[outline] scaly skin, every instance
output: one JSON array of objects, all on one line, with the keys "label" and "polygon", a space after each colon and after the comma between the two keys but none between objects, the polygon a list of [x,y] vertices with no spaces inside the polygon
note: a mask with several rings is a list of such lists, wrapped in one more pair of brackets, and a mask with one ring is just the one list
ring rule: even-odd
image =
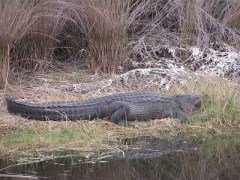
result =
[{"label": "scaly skin", "polygon": [[184,121],[188,118],[187,114],[194,112],[199,109],[201,105],[201,101],[198,95],[194,94],[188,94],[169,96],[161,93],[145,92],[134,92],[132,93],[122,93],[98,98],[82,101],[57,102],[51,103],[35,104],[24,102],[18,102],[11,99],[7,98],[7,106],[8,112],[21,115],[23,117],[31,119],[42,120],[53,120],[57,121],[65,119],[72,120],[91,120],[95,118],[111,118],[111,122],[117,123],[120,121],[125,120],[132,121],[137,120],[144,121],[152,119],[159,119],[163,118],[172,117],[177,118]]}]

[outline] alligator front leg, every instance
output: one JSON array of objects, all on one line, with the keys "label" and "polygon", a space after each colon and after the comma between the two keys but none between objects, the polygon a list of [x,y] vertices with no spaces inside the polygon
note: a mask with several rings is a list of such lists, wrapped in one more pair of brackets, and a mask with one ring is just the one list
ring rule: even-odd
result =
[{"label": "alligator front leg", "polygon": [[186,122],[188,120],[188,116],[183,112],[181,111],[179,111],[175,113],[173,117],[174,118],[175,118],[179,119],[182,123]]}]

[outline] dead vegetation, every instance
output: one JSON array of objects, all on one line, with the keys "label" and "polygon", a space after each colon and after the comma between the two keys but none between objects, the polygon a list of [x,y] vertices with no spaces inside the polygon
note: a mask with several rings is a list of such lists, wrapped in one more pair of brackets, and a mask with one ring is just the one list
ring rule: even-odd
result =
[{"label": "dead vegetation", "polygon": [[62,0],[58,1],[48,0],[20,1],[15,0],[11,1],[2,1],[0,3],[1,14],[0,25],[0,40],[1,86],[3,87],[7,78],[8,72],[29,70],[27,71],[43,70],[52,66],[53,60],[70,60],[76,63],[87,63],[88,67],[94,71],[113,72],[120,72],[132,67],[131,60],[138,62],[154,59],[158,61],[168,55],[161,50],[163,46],[169,46],[186,47],[190,45],[201,47],[211,47],[219,50],[224,43],[230,45],[237,49],[239,48],[239,3],[233,0],[229,1],[225,1],[213,2],[209,0],[179,1],[172,0],[167,2],[163,1],[137,0],[116,1],[108,0],[101,1],[90,0],[92,1],[84,0],[79,1],[71,0]]}]

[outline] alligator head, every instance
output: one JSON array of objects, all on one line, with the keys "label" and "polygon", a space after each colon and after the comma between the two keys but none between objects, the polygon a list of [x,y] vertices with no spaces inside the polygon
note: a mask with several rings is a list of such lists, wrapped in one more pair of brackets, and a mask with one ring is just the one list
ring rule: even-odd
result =
[{"label": "alligator head", "polygon": [[187,114],[192,114],[198,110],[200,109],[202,102],[201,104],[201,99],[200,95],[194,94],[177,94],[179,95],[174,95],[174,100],[175,98],[176,102],[178,102],[182,110]]}]

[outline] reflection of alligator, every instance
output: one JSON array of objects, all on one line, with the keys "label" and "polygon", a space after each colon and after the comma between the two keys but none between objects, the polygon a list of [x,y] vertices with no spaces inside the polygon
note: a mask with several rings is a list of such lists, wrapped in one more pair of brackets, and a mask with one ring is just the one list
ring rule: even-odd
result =
[{"label": "reflection of alligator", "polygon": [[117,123],[122,120],[126,120],[130,121],[137,120],[141,120],[158,119],[170,117],[177,118],[183,121],[188,120],[188,114],[194,112],[200,108],[201,104],[201,100],[199,96],[195,94],[185,94],[170,96],[165,95],[165,94],[149,92],[135,92],[131,93],[122,93],[98,98],[90,100],[71,102],[57,102],[51,103],[35,104],[24,102],[18,102],[7,98],[7,108],[9,112],[14,114],[18,114],[24,117],[32,119],[44,120],[48,119],[53,120],[60,120],[65,118],[70,120],[81,119],[107,118],[110,117],[112,122]]},{"label": "reflection of alligator", "polygon": [[115,151],[117,152],[102,153],[102,156],[97,158],[100,159],[98,160],[105,159],[119,160],[124,159],[142,159],[155,158],[159,158],[172,154],[182,153],[193,152],[199,150],[200,146],[195,143],[189,139],[187,139],[183,137],[178,137],[178,139],[172,140],[161,139],[152,137],[136,137],[138,138],[127,139],[127,143],[126,141],[127,147],[125,146],[124,145],[121,149],[120,147]]}]

